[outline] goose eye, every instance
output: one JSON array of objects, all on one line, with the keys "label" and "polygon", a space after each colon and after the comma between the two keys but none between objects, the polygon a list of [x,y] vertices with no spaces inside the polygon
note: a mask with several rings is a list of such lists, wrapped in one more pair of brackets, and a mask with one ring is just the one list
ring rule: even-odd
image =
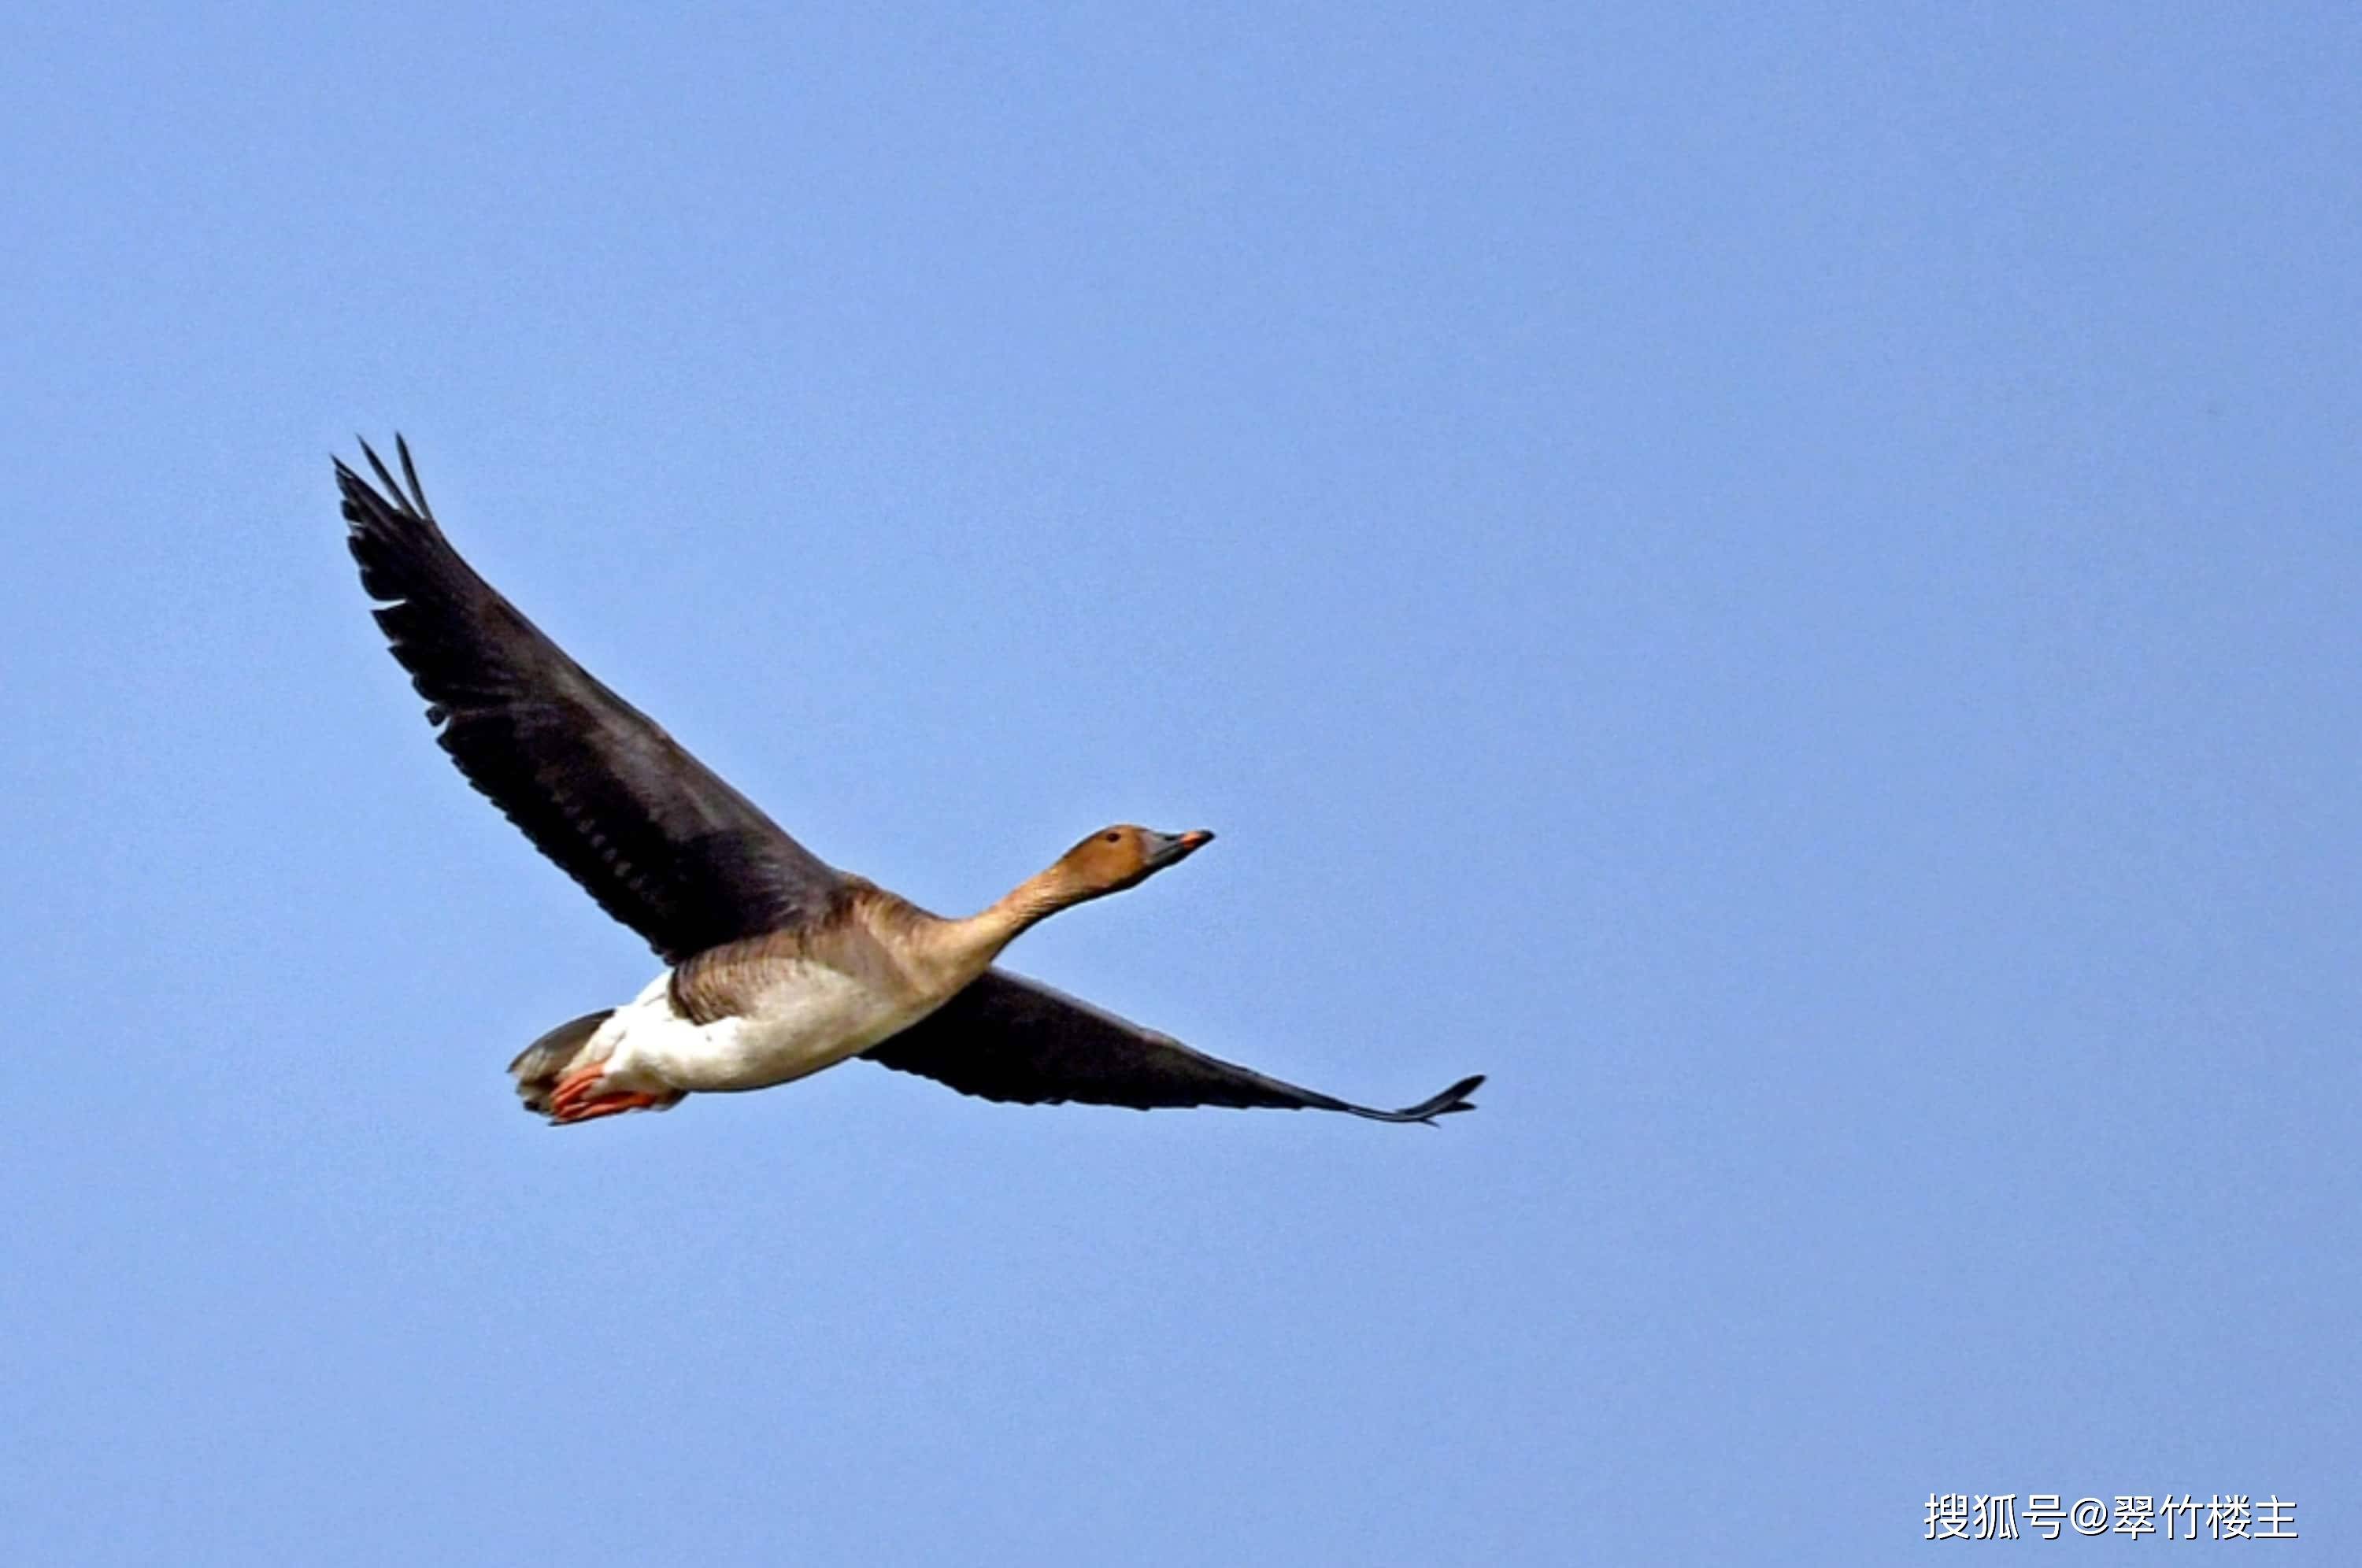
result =
[{"label": "goose eye", "polygon": [[1120,841],[1120,835],[1119,832],[1109,831],[1103,835],[1105,842],[1115,843]]}]

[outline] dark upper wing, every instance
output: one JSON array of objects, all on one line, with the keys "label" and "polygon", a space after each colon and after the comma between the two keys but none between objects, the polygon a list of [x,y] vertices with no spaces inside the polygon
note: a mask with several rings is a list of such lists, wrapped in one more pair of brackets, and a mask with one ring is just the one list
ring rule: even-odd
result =
[{"label": "dark upper wing", "polygon": [[888,1067],[933,1077],[963,1093],[995,1100],[1053,1104],[1072,1101],[1145,1110],[1199,1106],[1328,1110],[1381,1121],[1429,1122],[1441,1115],[1475,1109],[1464,1099],[1484,1081],[1482,1076],[1467,1077],[1428,1100],[1394,1111],[1354,1105],[1210,1056],[1028,978],[994,968],[922,1021],[864,1054]]},{"label": "dark upper wing", "polygon": [[410,672],[442,745],[469,781],[615,918],[640,933],[668,961],[738,938],[778,928],[821,904],[843,879],[646,717],[585,671],[485,582],[451,547],[430,513],[405,445],[397,441],[407,489],[363,443],[384,494],[339,460],[335,464],[351,548],[395,658]]}]

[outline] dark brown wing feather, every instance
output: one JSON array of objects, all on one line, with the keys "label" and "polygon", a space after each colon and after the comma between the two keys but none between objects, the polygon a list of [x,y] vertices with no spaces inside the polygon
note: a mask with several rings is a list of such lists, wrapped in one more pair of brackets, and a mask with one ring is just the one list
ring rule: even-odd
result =
[{"label": "dark brown wing feather", "polygon": [[335,464],[352,552],[394,657],[410,672],[442,745],[469,781],[617,920],[642,934],[668,961],[791,923],[825,904],[842,878],[644,715],[585,671],[484,581],[447,543],[428,509],[405,446],[397,441],[406,488],[363,443],[384,493],[339,460]]},{"label": "dark brown wing feather", "polygon": [[995,968],[922,1021],[866,1053],[866,1057],[890,1068],[932,1077],[960,1092],[999,1101],[1057,1104],[1069,1101],[1146,1110],[1193,1107],[1319,1109],[1394,1122],[1429,1122],[1442,1115],[1475,1109],[1466,1099],[1485,1079],[1467,1077],[1426,1101],[1394,1111],[1358,1106],[1216,1058],[1023,977]]}]

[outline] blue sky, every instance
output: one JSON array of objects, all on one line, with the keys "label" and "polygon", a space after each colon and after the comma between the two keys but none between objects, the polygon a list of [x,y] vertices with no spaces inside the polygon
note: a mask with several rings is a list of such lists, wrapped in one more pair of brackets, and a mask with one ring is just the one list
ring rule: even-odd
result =
[{"label": "blue sky", "polygon": [[[2351,8],[1082,6],[852,10],[49,6],[35,0],[0,47],[4,665],[15,1109],[0,1153],[0,1539],[18,1562],[1490,1563],[1916,1561],[1930,1492],[2294,1497],[2300,1561],[2356,1561],[2362,674],[2362,27]],[[1000,1109],[857,1064],[782,1090],[554,1132],[517,1113],[500,1067],[544,1026],[637,989],[655,963],[458,781],[377,639],[342,547],[327,459],[401,428],[459,547],[572,650],[825,856],[941,909],[977,907],[1105,820],[1220,831],[1186,867],[1029,934],[1011,963],[1219,1053],[1390,1105],[1484,1070],[1483,1110],[1429,1132],[1298,1115]],[[2072,1539],[1978,1551],[2114,1562],[2158,1544]]]}]

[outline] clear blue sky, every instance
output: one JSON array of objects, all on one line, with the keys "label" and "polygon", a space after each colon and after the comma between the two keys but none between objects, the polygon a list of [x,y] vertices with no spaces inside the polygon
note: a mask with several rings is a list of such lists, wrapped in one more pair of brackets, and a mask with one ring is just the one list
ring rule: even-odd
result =
[{"label": "clear blue sky", "polygon": [[[2302,1561],[2362,1561],[2356,1023],[2362,1017],[2362,25],[2351,6],[1457,9],[1152,6],[835,10],[64,6],[34,3],[0,46],[0,460],[11,1108],[0,1150],[0,1553],[17,1562],[1486,1563],[1918,1562],[1929,1492],[2293,1496]],[[556,1132],[517,1112],[500,1068],[539,1029],[634,992],[656,964],[458,781],[377,638],[342,546],[328,457],[401,428],[460,547],[568,646],[828,857],[939,908],[976,907],[1108,819],[1220,830],[1187,867],[1027,936],[1015,965],[1268,1071],[1388,1104],[1488,1071],[1481,1111],[1430,1132],[1299,1115],[1001,1109],[856,1064],[789,1088]],[[2165,1549],[2070,1538],[1979,1552],[2107,1562]]]}]

